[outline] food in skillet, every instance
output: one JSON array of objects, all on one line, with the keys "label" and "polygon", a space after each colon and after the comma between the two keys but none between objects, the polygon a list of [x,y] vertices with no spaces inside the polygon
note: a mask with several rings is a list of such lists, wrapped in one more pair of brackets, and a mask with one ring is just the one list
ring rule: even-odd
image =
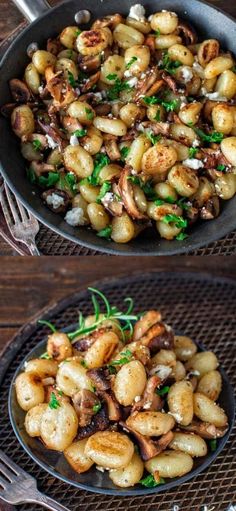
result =
[{"label": "food in skillet", "polygon": [[[130,298],[126,299],[128,310],[124,313],[112,306],[100,291],[90,288],[95,313],[85,318],[80,314],[78,330],[65,334],[46,321],[40,321],[53,329],[47,340],[47,352],[37,359],[30,360],[25,364],[24,371],[17,376],[15,383],[16,394],[19,405],[26,412],[25,427],[29,436],[40,438],[46,448],[63,452],[67,461],[79,475],[93,467],[103,472],[107,470],[112,481],[118,487],[130,487],[139,483],[150,488],[165,483],[165,479],[179,477],[191,471],[194,466],[194,457],[205,457],[209,451],[216,449],[217,439],[223,437],[228,427],[226,413],[217,403],[222,388],[222,380],[216,355],[210,351],[198,352],[197,346],[189,337],[175,335],[171,327],[163,322],[161,314],[158,310],[150,310],[137,316],[133,312],[133,303]],[[100,298],[104,302],[106,311],[102,313],[100,309]]]},{"label": "food in skillet", "polygon": [[94,21],[89,30],[83,30],[77,26],[68,26],[54,39],[48,40],[46,49],[39,49],[34,43],[30,49],[31,61],[27,66],[22,80],[14,79],[10,81],[10,87],[15,103],[2,108],[3,113],[11,115],[12,130],[21,139],[21,151],[27,162],[27,174],[31,182],[40,186],[45,204],[54,212],[63,215],[67,223],[75,227],[86,226],[95,230],[100,237],[110,238],[117,243],[127,243],[153,224],[162,238],[183,240],[196,221],[213,219],[219,216],[223,201],[233,198],[236,191],[235,167],[236,163],[236,76],[234,56],[214,38],[198,42],[196,31],[171,11],[154,12],[147,20],[144,7],[138,4],[131,7],[127,19],[118,13]]}]

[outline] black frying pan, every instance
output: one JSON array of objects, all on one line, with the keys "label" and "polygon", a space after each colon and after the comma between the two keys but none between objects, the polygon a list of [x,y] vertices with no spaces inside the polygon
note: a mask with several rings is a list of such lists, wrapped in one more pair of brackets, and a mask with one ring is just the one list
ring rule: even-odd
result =
[{"label": "black frying pan", "polygon": [[[27,181],[25,171],[25,162],[20,153],[19,142],[13,134],[9,122],[1,116],[0,121],[0,157],[1,171],[9,186],[27,208],[31,210],[39,220],[59,234],[86,247],[118,255],[169,255],[187,252],[207,244],[224,236],[236,227],[236,199],[225,202],[220,216],[215,220],[201,223],[194,227],[189,237],[182,242],[162,240],[158,239],[158,234],[151,229],[126,245],[120,245],[97,237],[95,233],[85,228],[72,228],[59,216],[50,211],[44,206],[37,190]],[[138,0],[72,0],[64,2],[51,10],[45,0],[14,0],[15,2],[33,23],[25,29],[9,48],[0,65],[0,100],[2,104],[11,101],[8,82],[11,78],[21,76],[28,61],[26,50],[29,44],[36,41],[42,48],[48,38],[58,34],[65,26],[74,24],[74,15],[81,9],[87,9],[91,11],[93,19],[112,13],[119,12],[127,16],[131,5],[136,4]],[[233,19],[218,9],[198,0],[139,0],[147,8],[147,14],[164,9],[169,9],[177,12],[181,18],[192,21],[201,37],[219,39],[223,47],[228,48],[236,54],[236,23]]]}]

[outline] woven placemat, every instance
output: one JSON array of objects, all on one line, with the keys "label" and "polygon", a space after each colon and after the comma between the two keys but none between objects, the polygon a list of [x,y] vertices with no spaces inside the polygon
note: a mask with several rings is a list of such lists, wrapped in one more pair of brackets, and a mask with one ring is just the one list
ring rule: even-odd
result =
[{"label": "woven placemat", "polygon": [[[60,256],[67,255],[81,256],[92,255],[104,255],[101,252],[83,247],[66,239],[52,231],[52,230],[40,223],[40,230],[36,240],[38,248],[43,255],[49,255],[51,256],[56,255]],[[212,243],[202,248],[189,252],[189,255],[205,255],[209,256],[214,255],[232,255],[236,254],[236,230],[220,240]],[[19,27],[16,28],[0,46],[0,58],[14,39],[26,26],[26,22],[22,22]]]},{"label": "woven placemat", "polygon": [[[119,497],[94,494],[77,489],[52,477],[33,462],[20,446],[11,428],[8,415],[7,402],[10,385],[15,371],[26,355],[49,332],[46,327],[38,326],[35,318],[30,324],[23,328],[13,341],[0,362],[0,385],[2,378],[0,408],[0,448],[37,479],[40,489],[66,506],[71,511],[187,511],[229,511],[231,505],[236,504],[236,427],[223,450],[211,466],[190,481],[172,490],[139,497]],[[135,301],[135,312],[159,307],[165,320],[177,330],[195,339],[216,353],[232,384],[236,389],[236,374],[235,369],[236,357],[235,346],[236,324],[236,282],[228,279],[212,278],[204,274],[178,273],[162,273],[154,272],[106,282],[94,283],[97,287],[105,293],[111,303],[122,309],[125,296],[132,296]],[[91,313],[91,298],[87,291],[72,296],[55,305],[49,312],[45,312],[40,316],[53,322],[58,330],[76,322],[79,309],[85,314]],[[37,511],[38,507],[21,505],[18,511]]]}]

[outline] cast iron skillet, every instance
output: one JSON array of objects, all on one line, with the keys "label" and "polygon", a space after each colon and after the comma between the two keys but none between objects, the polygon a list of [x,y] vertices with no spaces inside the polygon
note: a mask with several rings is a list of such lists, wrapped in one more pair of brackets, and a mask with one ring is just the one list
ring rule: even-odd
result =
[{"label": "cast iron skillet", "polygon": [[[46,350],[46,340],[43,340],[32,349],[30,353],[26,356],[14,375],[10,389],[8,403],[8,409],[11,423],[15,434],[19,442],[30,457],[39,465],[53,476],[78,488],[93,492],[98,493],[120,496],[135,496],[162,492],[185,483],[199,474],[209,466],[220,453],[224,447],[229,437],[233,427],[235,410],[233,389],[226,374],[222,368],[219,369],[222,377],[222,390],[219,399],[219,403],[224,409],[228,417],[229,428],[224,437],[218,439],[216,451],[210,452],[205,456],[201,458],[194,458],[194,466],[191,472],[181,477],[171,479],[167,479],[165,484],[151,488],[146,488],[136,484],[135,487],[126,489],[119,488],[114,485],[106,472],[102,473],[92,467],[89,471],[79,475],[70,467],[62,453],[46,449],[38,438],[29,437],[24,426],[25,413],[19,406],[16,398],[15,383],[16,378],[24,369],[24,363],[32,359],[40,357]],[[78,325],[72,325],[63,331],[73,331]],[[198,345],[200,351],[204,351],[203,346]]]},{"label": "cast iron skillet", "polygon": [[[61,216],[54,214],[43,204],[36,187],[35,188],[27,181],[25,171],[25,162],[20,154],[19,141],[12,133],[9,121],[0,116],[0,167],[3,175],[11,189],[28,209],[32,211],[39,220],[59,234],[86,247],[117,255],[169,255],[187,252],[205,245],[222,237],[236,228],[236,199],[225,202],[219,218],[208,222],[203,222],[194,227],[189,237],[182,242],[162,240],[158,239],[158,234],[151,229],[126,245],[121,245],[97,237],[95,233],[86,228],[73,228],[66,223]],[[0,65],[0,97],[1,105],[11,100],[9,91],[8,82],[12,77],[20,77],[28,61],[26,53],[27,46],[35,40],[42,48],[48,38],[58,34],[65,26],[74,24],[74,14],[83,8],[91,11],[93,20],[108,14],[118,12],[127,15],[131,5],[136,4],[138,0],[70,0],[54,8],[49,10],[44,0],[14,0],[17,5],[22,8],[31,20],[44,11],[43,15],[37,19],[16,39],[7,52]],[[164,9],[176,11],[180,17],[192,22],[196,28],[200,37],[219,39],[223,47],[228,48],[236,54],[236,24],[232,17],[228,16],[218,9],[198,0],[139,0],[147,9],[147,14]]]}]

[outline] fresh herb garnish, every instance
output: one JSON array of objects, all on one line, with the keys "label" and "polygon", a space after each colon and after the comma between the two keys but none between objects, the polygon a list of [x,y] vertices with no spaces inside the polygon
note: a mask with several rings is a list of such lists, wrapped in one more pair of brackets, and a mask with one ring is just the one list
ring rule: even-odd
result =
[{"label": "fresh herb garnish", "polygon": [[216,167],[218,171],[224,172],[226,170],[226,166],[222,164],[221,164]]},{"label": "fresh herb garnish", "polygon": [[205,133],[204,131],[198,128],[193,128],[196,133],[200,138],[203,141],[209,143],[221,143],[224,137],[223,133],[215,131],[214,131],[210,134]]},{"label": "fresh herb garnish", "polygon": [[211,439],[209,442],[211,452],[214,452],[217,448],[217,439]]},{"label": "fresh herb garnish", "polygon": [[85,137],[83,136],[87,135],[87,130],[85,129],[79,129],[81,130],[77,130],[72,134],[74,135],[78,138]]},{"label": "fresh herb garnish", "polygon": [[130,148],[126,146],[124,146],[120,149],[121,157],[121,161],[124,161],[128,155],[129,154]]},{"label": "fresh herb garnish", "polygon": [[131,359],[133,355],[131,351],[129,349],[125,350],[127,351],[121,352],[121,358],[117,360],[115,360],[108,364],[108,367],[113,366],[113,367],[116,366],[124,365],[130,362]]},{"label": "fresh herb garnish", "polygon": [[[107,96],[108,100],[112,101],[117,99],[119,96],[120,92],[126,90],[126,91],[130,91],[131,89],[130,85],[127,82],[123,81],[117,77],[116,77],[114,85],[107,91]],[[108,77],[115,76],[113,75],[108,75]],[[107,78],[110,79],[112,78]],[[113,77],[112,80],[114,79]]]},{"label": "fresh herb garnish", "polygon": [[68,80],[70,85],[74,88],[78,85],[78,81],[75,78],[73,74],[69,71],[68,72]]},{"label": "fresh herb garnish", "polygon": [[80,35],[82,31],[78,28],[76,31],[76,36],[79,36]]},{"label": "fresh herb garnish", "polygon": [[30,182],[31,184],[35,184],[37,181],[37,177],[33,169],[31,167],[27,169],[26,170],[27,178]]},{"label": "fresh herb garnish", "polygon": [[93,406],[93,411],[96,415],[101,409],[101,403],[99,403]]},{"label": "fresh herb garnish", "polygon": [[140,484],[146,487],[147,487],[151,488],[165,483],[165,480],[162,478],[157,482],[152,474],[149,474],[149,475],[139,481]]},{"label": "fresh herb garnish", "polygon": [[152,200],[156,200],[157,199],[157,195],[150,181],[148,181],[145,183],[137,176],[129,176],[128,179],[129,180],[133,183],[139,186],[144,192],[148,199]]},{"label": "fresh herb garnish", "polygon": [[168,51],[165,51],[162,60],[162,64],[158,67],[163,70],[172,75],[176,73],[177,68],[178,68],[183,65],[182,64],[180,61],[176,60],[175,61],[170,58]]},{"label": "fresh herb garnish", "polygon": [[160,104],[165,108],[167,112],[169,112],[173,111],[179,106],[180,100],[176,99],[170,101],[166,101],[162,99],[155,96],[145,96],[143,99],[144,101],[147,105]]},{"label": "fresh herb garnish", "polygon": [[52,392],[50,397],[49,406],[52,409],[57,409],[61,406],[54,392]]},{"label": "fresh herb garnish", "polygon": [[86,362],[84,359],[80,361],[80,363],[82,366],[83,367],[87,369],[88,367]]},{"label": "fresh herb garnish", "polygon": [[111,183],[107,181],[106,181],[103,183],[98,196],[96,200],[97,203],[101,203],[102,198],[103,199],[107,192],[109,192],[111,189]]},{"label": "fresh herb garnish", "polygon": [[93,120],[94,116],[94,115],[93,111],[89,108],[85,108],[86,115],[88,120]]},{"label": "fresh herb garnish", "polygon": [[155,34],[157,37],[160,36],[161,32],[159,28],[155,31]]},{"label": "fresh herb garnish", "polygon": [[54,334],[57,331],[54,325],[48,321],[44,320],[38,320],[38,322],[40,325],[44,325],[47,326]]},{"label": "fresh herb garnish", "polygon": [[165,386],[161,389],[157,389],[156,392],[159,396],[163,396],[167,394],[168,394],[168,393],[170,389],[170,387],[169,386]]},{"label": "fresh herb garnish", "polygon": [[111,81],[115,80],[119,77],[116,76],[118,75],[114,73],[112,74],[110,74],[106,76],[107,79]]},{"label": "fresh herb garnish", "polygon": [[54,186],[59,180],[60,176],[58,172],[49,172],[47,177],[43,176],[40,176],[38,179],[38,184],[44,188],[49,188]]},{"label": "fresh herb garnish", "polygon": [[146,131],[146,136],[152,143],[154,145],[161,139],[161,135],[159,134],[160,135],[155,135],[150,131]]},{"label": "fresh herb garnish", "polygon": [[51,358],[47,352],[40,356],[41,359],[52,360],[52,356]]},{"label": "fresh herb garnish", "polygon": [[126,65],[126,69],[130,69],[130,68],[134,62],[136,62],[138,60],[137,57],[133,56],[130,60]]},{"label": "fresh herb garnish", "polygon": [[161,114],[160,109],[158,109],[156,115],[155,114],[154,120],[157,120],[155,121],[160,122],[161,118]]},{"label": "fresh herb garnish", "polygon": [[110,239],[111,237],[112,230],[112,226],[109,226],[101,230],[97,233],[97,236],[103,238]]},{"label": "fresh herb garnish", "polygon": [[188,237],[188,235],[184,232],[180,232],[175,238],[176,240],[181,241],[182,241]]},{"label": "fresh herb garnish", "polygon": [[186,221],[183,217],[175,215],[176,214],[168,214],[163,217],[162,221],[167,224],[172,223],[178,228],[186,228],[188,224],[187,219]]},{"label": "fresh herb garnish", "polygon": [[80,184],[90,184],[96,186],[99,184],[99,175],[102,168],[110,163],[110,160],[107,155],[98,152],[94,160],[94,169],[92,175],[80,181]]},{"label": "fresh herb garnish", "polygon": [[198,149],[193,147],[190,147],[189,150],[189,158],[194,158],[196,155],[198,151]]},{"label": "fresh herb garnish", "polygon": [[42,149],[42,144],[40,140],[36,139],[34,140],[33,140],[32,144],[34,149],[37,151],[40,151],[41,147]]}]

